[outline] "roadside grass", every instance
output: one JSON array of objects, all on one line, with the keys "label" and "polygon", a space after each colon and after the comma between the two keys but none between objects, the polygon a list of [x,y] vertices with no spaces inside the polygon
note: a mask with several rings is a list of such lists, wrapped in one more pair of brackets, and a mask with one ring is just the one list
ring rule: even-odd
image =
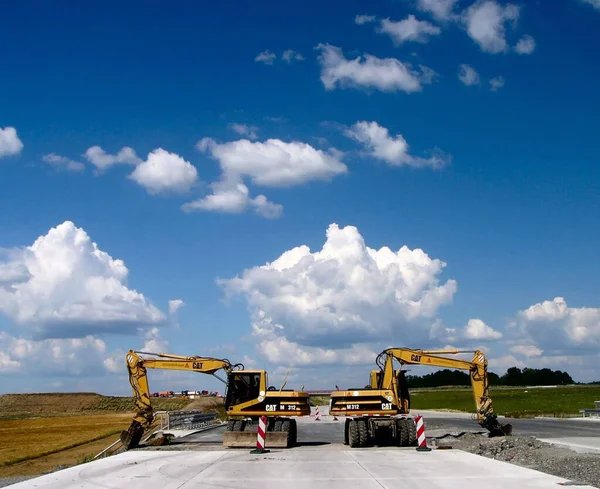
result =
[{"label": "roadside grass", "polygon": [[12,465],[17,463],[52,454],[105,438],[119,433],[129,425],[131,418],[129,414],[102,414],[104,415],[34,418],[36,419],[5,420],[0,422],[0,466]]},{"label": "roadside grass", "polygon": [[[600,387],[564,386],[565,387],[502,389],[491,388],[490,393],[496,414],[514,417],[531,417],[545,415],[559,417],[567,417],[571,415],[580,415],[579,410],[593,408],[595,400],[600,400]],[[467,388],[458,390],[435,389],[411,391],[411,409],[439,409],[472,412],[476,411],[472,391]]]}]

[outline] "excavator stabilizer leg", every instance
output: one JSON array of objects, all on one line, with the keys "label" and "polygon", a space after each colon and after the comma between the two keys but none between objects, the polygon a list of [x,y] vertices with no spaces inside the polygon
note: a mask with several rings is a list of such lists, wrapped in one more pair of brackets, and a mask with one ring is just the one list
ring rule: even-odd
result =
[{"label": "excavator stabilizer leg", "polygon": [[133,421],[128,429],[121,432],[120,439],[121,442],[125,448],[127,450],[138,447],[144,432],[142,425],[138,421]]}]

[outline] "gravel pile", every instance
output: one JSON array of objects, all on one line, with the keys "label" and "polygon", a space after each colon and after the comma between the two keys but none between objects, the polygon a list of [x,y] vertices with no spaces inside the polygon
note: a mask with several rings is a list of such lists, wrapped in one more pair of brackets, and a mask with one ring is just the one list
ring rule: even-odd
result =
[{"label": "gravel pile", "polygon": [[600,487],[600,455],[594,454],[580,454],[569,449],[541,442],[533,437],[519,436],[489,438],[483,435],[468,434],[458,437],[447,437],[431,440],[431,446],[447,446],[490,458],[515,464],[567,479],[572,482]]}]

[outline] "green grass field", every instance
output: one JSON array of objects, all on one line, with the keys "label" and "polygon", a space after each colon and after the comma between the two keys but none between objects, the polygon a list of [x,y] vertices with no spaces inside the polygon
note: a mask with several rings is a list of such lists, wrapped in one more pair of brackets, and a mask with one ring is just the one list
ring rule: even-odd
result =
[{"label": "green grass field", "polygon": [[[580,415],[579,410],[594,408],[594,401],[600,400],[600,386],[566,386],[554,388],[537,388],[517,389],[503,388],[491,389],[490,393],[496,413],[507,416],[516,417],[530,417],[544,415],[560,417],[571,415]],[[474,412],[474,403],[472,391],[468,388],[451,390],[443,389],[411,390],[411,409],[443,409],[470,412]]]}]

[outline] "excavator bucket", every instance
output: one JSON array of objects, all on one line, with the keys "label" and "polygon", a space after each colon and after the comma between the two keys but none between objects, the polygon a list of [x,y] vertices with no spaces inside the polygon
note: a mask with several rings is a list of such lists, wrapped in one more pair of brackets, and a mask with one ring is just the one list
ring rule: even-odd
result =
[{"label": "excavator bucket", "polygon": [[120,440],[126,450],[138,447],[144,432],[144,430],[141,424],[135,421],[133,421],[128,430],[121,431]]},{"label": "excavator bucket", "polygon": [[[223,446],[231,448],[255,448],[257,444],[257,432],[243,431],[236,432],[230,431],[226,431],[223,435]],[[285,432],[267,432],[265,435],[265,448],[290,448],[289,433]]]},{"label": "excavator bucket", "polygon": [[510,436],[512,433],[512,424],[508,423],[509,424],[502,424],[498,423],[494,428],[490,430],[490,437],[505,436]]}]

